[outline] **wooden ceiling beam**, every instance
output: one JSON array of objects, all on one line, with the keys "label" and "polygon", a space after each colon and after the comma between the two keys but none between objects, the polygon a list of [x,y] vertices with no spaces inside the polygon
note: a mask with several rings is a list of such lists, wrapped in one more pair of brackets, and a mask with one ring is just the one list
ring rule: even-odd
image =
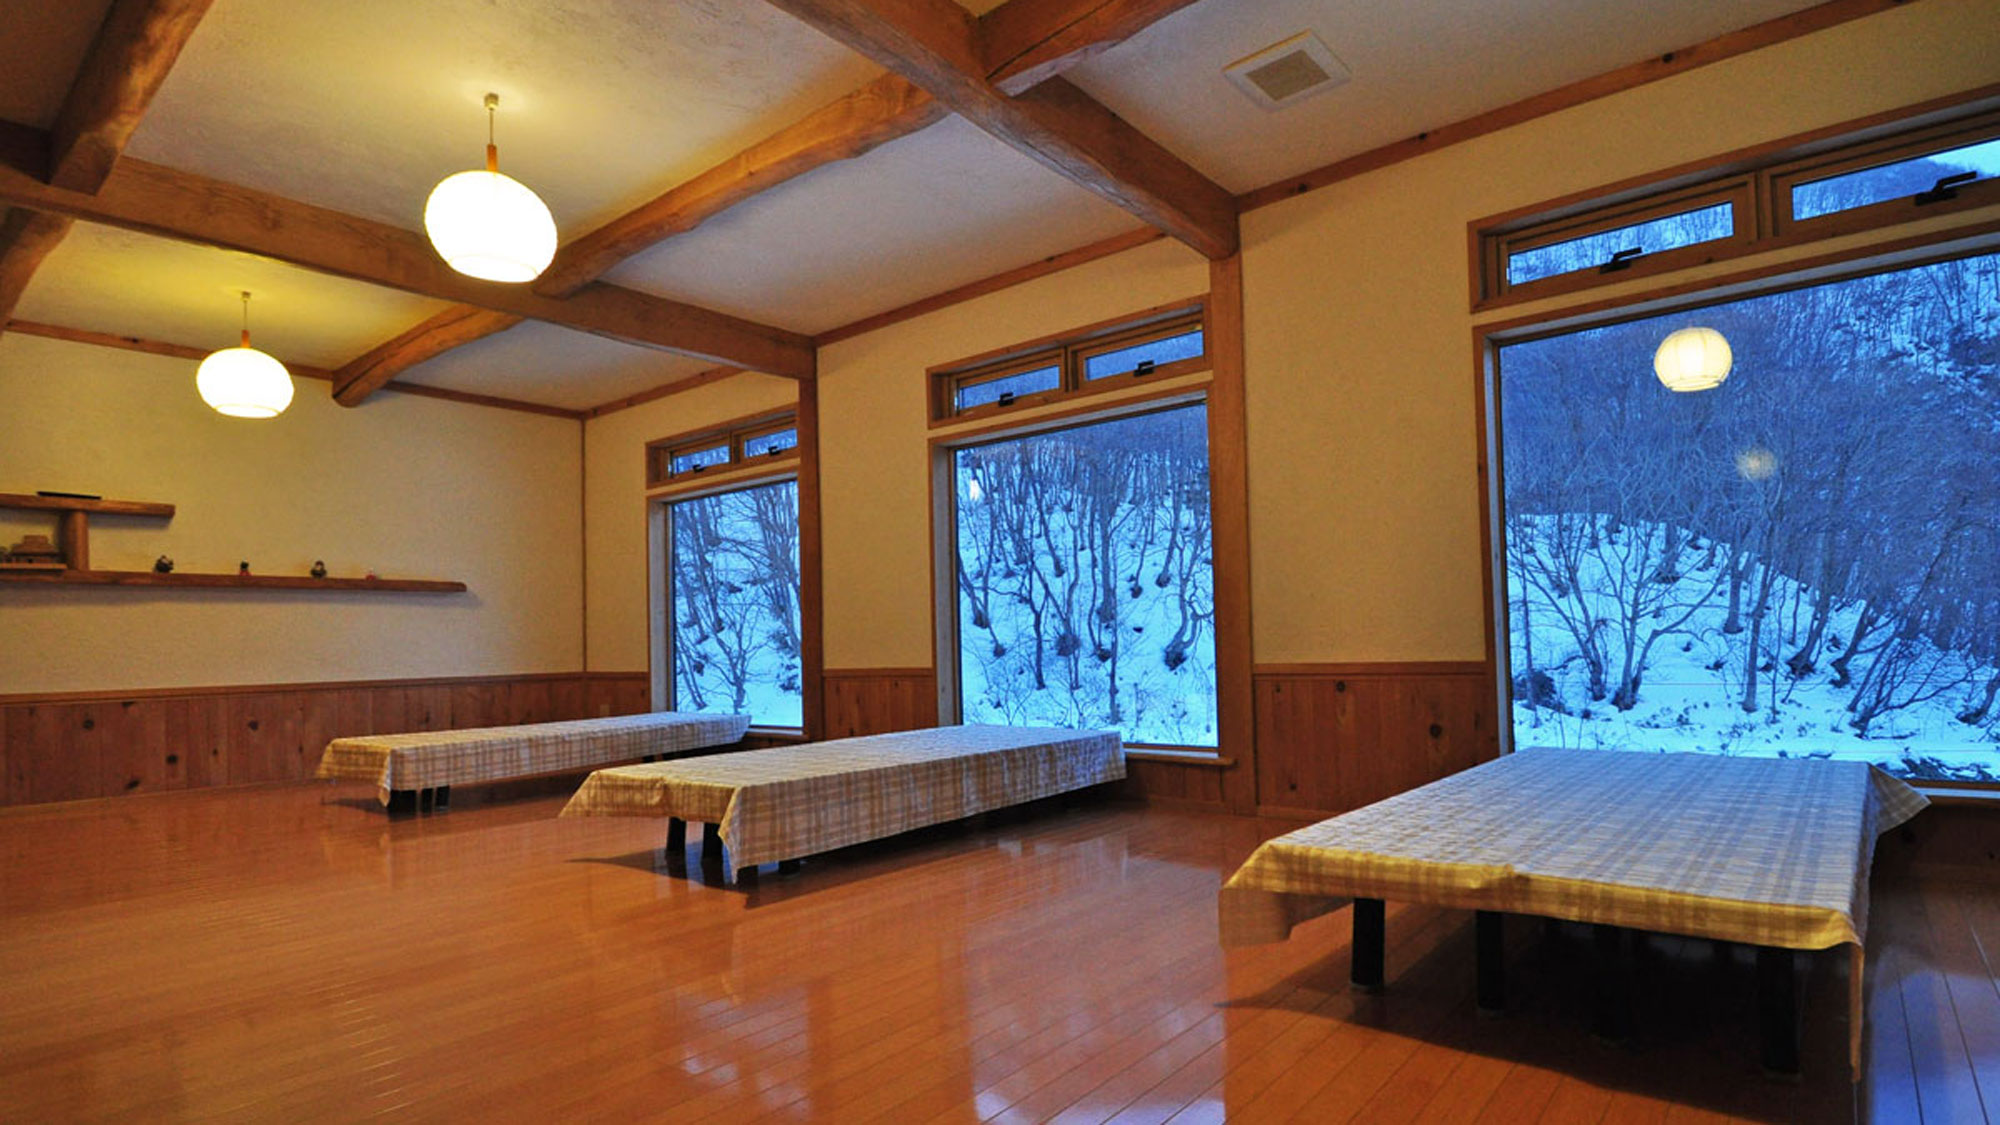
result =
[{"label": "wooden ceiling beam", "polygon": [[[541,296],[564,298],[602,277],[624,261],[752,197],[826,165],[853,158],[928,126],[951,112],[928,93],[893,71],[809,114],[629,212],[565,245],[533,288]],[[1077,64],[1194,0],[1009,0],[980,19],[982,44],[997,82],[1007,93],[1018,93]],[[342,368],[342,373],[367,371],[335,396],[352,405],[405,370],[461,344],[509,326],[494,320],[480,322],[447,313],[417,326]]]},{"label": "wooden ceiling beam", "polygon": [[356,406],[408,368],[459,346],[506,330],[524,321],[522,316],[465,306],[453,306],[337,369],[333,374],[333,399],[345,406]]},{"label": "wooden ceiling beam", "polygon": [[50,131],[49,183],[68,190],[94,194],[108,177],[162,82],[206,13],[213,0],[113,0]]},{"label": "wooden ceiling beam", "polygon": [[72,224],[70,218],[20,209],[0,209],[0,324],[5,324],[39,266],[67,234]]},{"label": "wooden ceiling beam", "polygon": [[1052,78],[1019,95],[1010,96],[989,80],[980,23],[954,0],[768,0],[898,74],[999,139],[1214,259],[1227,258],[1240,246],[1234,196],[1064,79]]},{"label": "wooden ceiling beam", "polygon": [[[0,151],[30,173],[68,190],[94,194],[110,173],[160,85],[213,0],[114,0],[81,64],[49,133],[13,128],[0,135]],[[71,229],[72,217],[22,208],[0,208],[0,325],[6,324],[35,272]]]},{"label": "wooden ceiling beam", "polygon": [[[245,252],[323,272],[497,312],[536,319],[630,343],[794,378],[811,378],[815,366],[810,337],[660,297],[599,283],[561,300],[539,296],[529,289],[479,281],[454,272],[438,258],[420,233],[127,157],[119,162],[95,196],[54,188],[13,164],[0,164],[0,204],[58,214],[145,233]],[[0,153],[18,150],[18,145],[0,146]]]},{"label": "wooden ceiling beam", "polygon": [[1158,20],[1196,2],[1192,0],[1011,0],[979,18],[980,51],[990,81],[1005,94],[1017,95],[1064,72],[1127,39]]},{"label": "wooden ceiling beam", "polygon": [[753,196],[823,166],[856,157],[887,142],[917,132],[949,112],[927,93],[892,73],[883,76],[756,143],[650,201],[567,244],[533,288],[544,296],[563,297],[598,279],[621,262]]}]

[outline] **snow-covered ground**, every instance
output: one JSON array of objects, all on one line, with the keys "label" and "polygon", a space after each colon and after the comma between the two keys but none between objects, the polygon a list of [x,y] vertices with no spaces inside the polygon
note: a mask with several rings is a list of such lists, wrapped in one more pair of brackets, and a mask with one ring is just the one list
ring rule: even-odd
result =
[{"label": "snow-covered ground", "polygon": [[[1699,601],[1679,632],[1662,638],[1650,651],[1636,705],[1625,711],[1590,696],[1588,671],[1572,633],[1561,623],[1551,598],[1520,572],[1519,544],[1510,544],[1509,609],[1515,745],[1713,753],[1773,757],[1830,757],[1871,761],[1895,773],[1925,777],[2000,780],[2000,730],[1992,719],[1969,725],[1956,718],[1995,670],[1939,650],[1922,636],[1911,641],[1913,661],[1946,688],[1933,698],[1876,717],[1865,736],[1850,725],[1853,685],[1864,677],[1869,656],[1856,657],[1848,686],[1836,686],[1831,664],[1857,625],[1858,606],[1835,608],[1810,673],[1794,679],[1784,663],[1797,649],[1815,591],[1785,576],[1776,577],[1763,632],[1756,711],[1741,708],[1750,631],[1724,633],[1728,597],[1716,571],[1727,549],[1689,551],[1664,605],[1645,624],[1668,622]],[[1585,553],[1576,595],[1563,598],[1572,614],[1583,604],[1593,619],[1618,620],[1620,576],[1605,564],[1616,552]],[[1549,676],[1555,692],[1537,706],[1522,685],[1532,644],[1534,669]],[[1549,523],[1549,516],[1509,524],[1539,538]],[[1606,642],[1613,687],[1624,648],[1615,640]],[[1620,535],[1644,535],[1656,530],[1630,523]],[[1897,622],[1877,626],[1880,636],[1893,631]],[[1523,600],[1532,635],[1522,628]]]}]

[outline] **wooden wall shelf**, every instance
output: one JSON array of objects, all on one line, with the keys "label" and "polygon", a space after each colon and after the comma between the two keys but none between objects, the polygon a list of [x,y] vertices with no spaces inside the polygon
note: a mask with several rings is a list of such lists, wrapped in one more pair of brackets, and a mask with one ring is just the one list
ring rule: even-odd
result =
[{"label": "wooden wall shelf", "polygon": [[309,576],[213,574],[174,572],[83,570],[0,570],[0,582],[98,586],[274,589],[441,593],[466,592],[467,584],[457,581],[377,578],[314,578]]},{"label": "wooden wall shelf", "polygon": [[173,572],[98,570],[89,566],[88,517],[93,514],[171,518],[177,511],[174,504],[72,497],[0,493],[0,509],[53,511],[61,514],[58,537],[64,565],[60,569],[37,566],[0,568],[0,582],[62,585],[236,589],[273,589],[445,593],[465,592],[468,586],[458,581],[372,578],[316,578],[308,576],[216,574]]}]

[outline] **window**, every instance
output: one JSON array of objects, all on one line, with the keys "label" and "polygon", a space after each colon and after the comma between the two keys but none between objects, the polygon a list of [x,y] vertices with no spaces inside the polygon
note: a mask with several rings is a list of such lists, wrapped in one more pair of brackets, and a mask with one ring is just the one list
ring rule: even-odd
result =
[{"label": "window", "polygon": [[798,496],[796,480],[785,480],[668,503],[669,551],[671,694],[674,709],[747,713],[758,726],[794,728],[802,726]]},{"label": "window", "polygon": [[647,470],[649,487],[694,479],[695,474],[713,474],[741,468],[753,468],[773,462],[796,459],[798,442],[796,423],[790,410],[781,414],[744,419],[708,431],[650,442],[647,448]]},{"label": "window", "polygon": [[1803,220],[1898,199],[1936,196],[1940,202],[1951,197],[1958,185],[2000,176],[2000,140],[1988,140],[1918,157],[1874,165],[1859,170],[1803,182],[1791,188],[1792,219]]},{"label": "window", "polygon": [[1118,729],[1129,745],[1217,746],[1213,572],[1206,406],[1196,404],[963,447],[951,454],[960,702],[962,721]]},{"label": "window", "polygon": [[[1499,453],[1503,475],[1504,604],[1514,744],[1865,759],[1906,777],[2000,782],[2000,254],[1985,253],[1503,345],[1499,352]],[[1721,331],[1734,353],[1732,373],[1715,390],[1674,394],[1652,376],[1653,351],[1670,331],[1696,325]]]},{"label": "window", "polygon": [[1045,404],[1070,396],[1110,390],[1135,378],[1169,377],[1207,370],[1203,306],[1191,303],[1092,328],[931,371],[933,425],[986,415],[1012,408]]},{"label": "window", "polygon": [[1808,135],[1721,160],[1713,168],[1664,173],[1650,181],[1615,186],[1593,196],[1474,222],[1475,309],[1559,294],[1817,239],[1830,238],[2000,201],[2000,95],[1916,106],[1888,124],[1878,119],[1853,123],[1838,136]]},{"label": "window", "polygon": [[1507,264],[1508,285],[1514,286],[1585,268],[1614,273],[1632,258],[1726,238],[1735,233],[1734,208],[1728,203],[1718,203],[1509,253]]}]

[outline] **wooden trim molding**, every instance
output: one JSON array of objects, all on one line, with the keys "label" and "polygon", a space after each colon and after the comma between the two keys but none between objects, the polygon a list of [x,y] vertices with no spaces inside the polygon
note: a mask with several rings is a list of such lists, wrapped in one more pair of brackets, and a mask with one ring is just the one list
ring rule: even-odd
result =
[{"label": "wooden trim molding", "polygon": [[1400,661],[1299,663],[1256,663],[1252,673],[1259,678],[1342,678],[1376,676],[1455,676],[1488,674],[1490,666],[1486,660],[1471,661]]},{"label": "wooden trim molding", "polygon": [[1567,109],[1906,4],[1909,0],[1830,0],[1824,3],[1650,58],[1551,90],[1276,182],[1238,196],[1239,210],[1248,212],[1385,167]]},{"label": "wooden trim molding", "polygon": [[[124,336],[20,320],[7,320],[3,331],[199,362],[213,350],[131,336]],[[392,392],[581,421],[586,417],[583,412],[542,404],[418,384],[390,383],[384,389]],[[286,367],[293,376],[334,383],[334,372],[310,365],[287,362]]]},{"label": "wooden trim molding", "polygon": [[715,383],[745,373],[745,369],[723,366],[711,368],[614,400],[591,407],[581,412],[584,419],[593,419]]},{"label": "wooden trim molding", "polygon": [[1154,242],[1166,237],[1163,232],[1147,227],[1098,241],[1070,251],[1049,256],[884,312],[876,314],[821,333],[815,337],[815,345],[823,347],[983,296]]}]

